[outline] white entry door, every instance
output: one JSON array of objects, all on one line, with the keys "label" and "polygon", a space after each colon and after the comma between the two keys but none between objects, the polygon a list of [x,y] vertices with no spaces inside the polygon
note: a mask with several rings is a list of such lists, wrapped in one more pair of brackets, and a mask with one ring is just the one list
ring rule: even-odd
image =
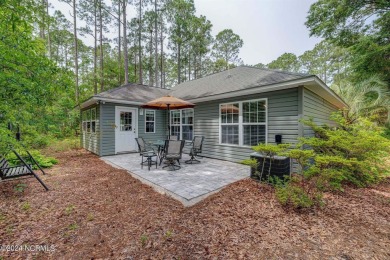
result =
[{"label": "white entry door", "polygon": [[115,153],[129,152],[133,152],[138,150],[137,145],[135,139],[138,135],[137,130],[138,130],[137,125],[137,109],[125,107],[121,107],[117,106],[116,108],[115,123],[116,127],[115,134]]}]

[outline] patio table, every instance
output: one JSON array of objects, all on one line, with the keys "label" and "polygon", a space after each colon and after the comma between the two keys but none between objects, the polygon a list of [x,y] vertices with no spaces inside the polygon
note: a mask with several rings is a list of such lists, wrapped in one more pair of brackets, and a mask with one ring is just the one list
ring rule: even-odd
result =
[{"label": "patio table", "polygon": [[160,166],[163,159],[163,154],[165,147],[165,141],[163,140],[158,140],[154,142],[153,141],[153,145],[157,147],[158,149],[157,154],[159,158],[160,162]]}]

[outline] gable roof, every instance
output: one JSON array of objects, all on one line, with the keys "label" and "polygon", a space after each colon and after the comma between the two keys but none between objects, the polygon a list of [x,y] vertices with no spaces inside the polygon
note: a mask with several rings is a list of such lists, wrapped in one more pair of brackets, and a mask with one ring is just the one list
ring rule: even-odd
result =
[{"label": "gable roof", "polygon": [[170,93],[173,96],[188,100],[231,92],[236,91],[243,90],[255,87],[259,87],[287,81],[310,77],[311,75],[307,74],[286,72],[277,70],[263,69],[247,66],[240,66],[234,68],[210,75],[194,80],[184,82],[174,87]]},{"label": "gable roof", "polygon": [[99,101],[102,101],[125,104],[140,105],[152,100],[168,94],[194,103],[215,100],[244,95],[250,95],[259,93],[304,86],[340,108],[347,107],[347,104],[323,82],[317,76],[308,74],[287,72],[283,71],[257,68],[248,66],[241,66],[213,74],[194,80],[184,82],[171,89],[164,89],[138,84],[129,84],[100,93],[92,97],[81,105],[82,109]]}]

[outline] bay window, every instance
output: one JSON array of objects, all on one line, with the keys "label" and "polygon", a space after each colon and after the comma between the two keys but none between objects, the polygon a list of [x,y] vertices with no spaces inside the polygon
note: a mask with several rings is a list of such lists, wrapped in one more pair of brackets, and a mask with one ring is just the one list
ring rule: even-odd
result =
[{"label": "bay window", "polygon": [[253,146],[259,143],[266,143],[267,131],[267,99],[260,99],[258,100],[254,100],[235,102],[223,104],[220,104],[220,144],[227,144],[249,146]]}]

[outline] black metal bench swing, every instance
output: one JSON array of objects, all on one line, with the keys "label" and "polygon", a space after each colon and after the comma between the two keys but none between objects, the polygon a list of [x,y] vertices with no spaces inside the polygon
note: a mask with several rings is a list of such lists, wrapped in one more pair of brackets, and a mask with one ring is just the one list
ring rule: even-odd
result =
[{"label": "black metal bench swing", "polygon": [[[4,156],[0,154],[0,178],[2,181],[7,180],[23,177],[30,176],[34,176],[45,189],[47,192],[49,189],[45,184],[33,170],[33,165],[36,165],[45,176],[45,172],[29,152],[26,150],[27,155],[24,159],[14,148],[10,148]],[[10,165],[6,158],[6,157],[10,150],[13,152],[21,164],[18,165]],[[15,138],[19,141],[20,139],[20,135],[19,130]]]}]

